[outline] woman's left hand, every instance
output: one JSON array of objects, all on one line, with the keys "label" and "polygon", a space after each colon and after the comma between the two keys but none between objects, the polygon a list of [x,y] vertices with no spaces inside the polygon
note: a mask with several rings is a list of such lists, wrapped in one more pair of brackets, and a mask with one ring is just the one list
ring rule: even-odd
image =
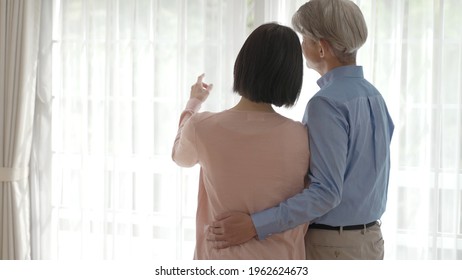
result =
[{"label": "woman's left hand", "polygon": [[190,98],[196,98],[202,101],[203,102],[207,99],[210,93],[213,88],[213,84],[207,84],[203,82],[203,77],[204,79],[205,74],[201,74],[203,75],[198,76],[196,83],[191,86]]}]

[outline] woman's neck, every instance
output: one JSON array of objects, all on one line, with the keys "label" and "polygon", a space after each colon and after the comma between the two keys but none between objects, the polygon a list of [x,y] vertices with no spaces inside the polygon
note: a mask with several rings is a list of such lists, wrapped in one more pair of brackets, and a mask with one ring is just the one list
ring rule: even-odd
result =
[{"label": "woman's neck", "polygon": [[267,103],[259,103],[251,101],[245,97],[241,97],[240,101],[235,106],[231,108],[232,110],[243,111],[248,111],[267,112],[275,112],[271,104]]}]

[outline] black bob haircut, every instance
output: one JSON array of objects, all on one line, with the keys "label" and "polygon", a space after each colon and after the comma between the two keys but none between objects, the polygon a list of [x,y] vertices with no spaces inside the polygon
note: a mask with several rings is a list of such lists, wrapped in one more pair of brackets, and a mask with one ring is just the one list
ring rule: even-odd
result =
[{"label": "black bob haircut", "polygon": [[289,107],[295,104],[300,94],[303,77],[303,59],[300,41],[297,35],[291,28],[274,23],[268,23],[260,26],[251,33],[242,47],[236,59],[234,67],[234,80],[233,91],[254,102],[261,103],[269,103],[279,107],[284,106]]}]

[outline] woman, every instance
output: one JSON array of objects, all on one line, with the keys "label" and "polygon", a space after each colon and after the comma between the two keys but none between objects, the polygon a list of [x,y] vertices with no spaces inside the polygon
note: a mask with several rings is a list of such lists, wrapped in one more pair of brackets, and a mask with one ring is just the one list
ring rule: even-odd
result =
[{"label": "woman", "polygon": [[306,128],[300,123],[284,117],[275,112],[272,106],[291,106],[296,102],[301,90],[303,70],[303,60],[299,39],[295,32],[289,28],[270,22],[259,27],[248,37],[236,59],[234,70],[234,91],[242,96],[237,105],[230,109],[217,113],[204,112],[198,113],[201,103],[205,101],[213,87],[203,82],[204,75],[199,76],[196,83],[191,87],[190,100],[181,116],[178,132],[173,149],[172,158],[179,166],[190,167],[197,163],[201,164],[198,205],[196,223],[196,240],[195,259],[305,259],[304,236],[308,226],[305,224],[280,234],[276,234],[263,241],[253,239],[243,245],[217,250],[213,241],[207,241],[208,228],[217,215],[230,211],[238,211],[248,214],[268,208],[302,191],[309,163],[308,137]]}]

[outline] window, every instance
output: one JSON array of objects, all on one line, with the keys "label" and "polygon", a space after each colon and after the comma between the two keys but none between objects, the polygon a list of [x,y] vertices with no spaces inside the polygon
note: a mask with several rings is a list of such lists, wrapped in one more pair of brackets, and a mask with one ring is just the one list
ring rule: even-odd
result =
[{"label": "window", "polygon": [[[230,107],[237,100],[231,89],[234,60],[248,33],[263,22],[276,21],[289,26],[291,15],[306,1],[204,0],[54,0],[53,63],[53,187],[52,254],[53,258],[114,259],[128,258],[157,259],[191,259],[194,246],[198,168],[180,169],[171,161],[170,154],[179,116],[188,98],[189,88],[199,73],[206,72],[206,81],[214,82],[214,90],[203,110],[217,111]],[[458,11],[462,10],[462,2],[457,0],[378,0],[366,1],[356,0],[364,14],[369,30],[368,40],[358,54],[358,64],[364,65],[365,75],[384,95],[396,126],[392,144],[392,172],[390,180],[388,205],[383,220],[387,259],[462,259],[462,79],[462,44]],[[293,109],[277,109],[286,116],[301,120],[306,102],[318,89],[315,82],[320,75],[306,68],[301,98]]]}]

